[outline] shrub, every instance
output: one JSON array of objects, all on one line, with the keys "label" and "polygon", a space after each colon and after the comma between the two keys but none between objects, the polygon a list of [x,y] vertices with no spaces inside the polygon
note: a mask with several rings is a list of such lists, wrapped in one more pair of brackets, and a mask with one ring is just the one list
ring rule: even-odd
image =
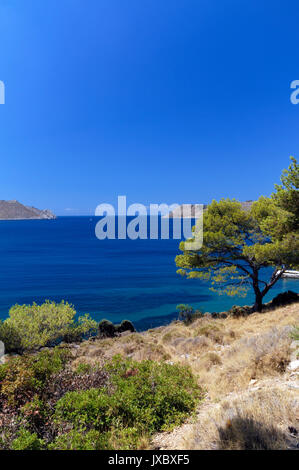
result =
[{"label": "shrub", "polygon": [[101,321],[100,320],[98,327],[99,336],[104,337],[114,337],[116,332],[116,328],[114,324],[110,321],[105,319]]},{"label": "shrub", "polygon": [[28,431],[33,432],[41,431],[45,428],[45,424],[48,422],[50,411],[48,404],[43,401],[38,395],[34,395],[33,399],[29,402],[28,402],[19,409],[18,414],[21,425],[25,427]]},{"label": "shrub", "polygon": [[[81,372],[64,369],[57,374],[52,376],[45,393],[46,395],[47,402],[53,404],[59,400],[66,393],[72,391],[87,390],[93,388],[100,388],[105,386],[109,380],[109,375],[104,371],[100,369],[89,369]],[[82,364],[80,368],[82,370]]]},{"label": "shrub", "polygon": [[10,309],[9,316],[0,326],[0,338],[4,343],[7,352],[22,352],[28,350],[36,350],[44,346],[49,346],[54,345],[64,338],[69,341],[75,340],[77,341],[83,336],[97,329],[97,324],[87,315],[78,319],[77,323],[74,319],[76,312],[71,305],[63,301],[59,304],[54,302],[47,301],[41,305],[34,303],[31,305],[16,305]]},{"label": "shrub", "polygon": [[123,320],[119,326],[118,324],[116,328],[118,333],[121,333],[127,331],[134,332],[136,331],[134,326],[132,322],[128,320]]},{"label": "shrub", "polygon": [[20,332],[17,328],[12,325],[5,322],[0,321],[0,340],[4,343],[5,347],[5,351],[6,353],[14,351],[21,351],[21,346],[22,342]]},{"label": "shrub", "polygon": [[79,317],[77,322],[72,323],[69,327],[67,332],[63,339],[66,343],[78,342],[82,341],[83,338],[87,338],[96,334],[98,327],[97,322],[92,319],[88,314],[84,316]]},{"label": "shrub", "polygon": [[134,326],[132,322],[128,320],[123,320],[120,324],[116,325],[115,325],[110,321],[105,319],[101,321],[100,322],[98,326],[99,336],[104,338],[117,336],[116,335],[124,332],[127,331],[135,332],[136,331]]},{"label": "shrub", "polygon": [[180,304],[176,307],[179,312],[179,319],[183,321],[187,326],[197,319],[202,317],[204,313],[199,310],[194,311],[193,307],[190,306],[186,304]]},{"label": "shrub", "polygon": [[222,360],[220,356],[216,353],[212,351],[213,352],[209,352],[207,356],[209,361],[211,365],[220,365],[222,364]]},{"label": "shrub", "polygon": [[9,362],[0,367],[0,379],[1,377],[0,389],[1,395],[12,404],[21,404],[31,399],[38,391],[42,390],[46,382],[52,374],[57,373],[63,369],[68,359],[68,355],[67,351],[61,348],[56,348],[52,351],[43,351],[35,356],[24,356],[12,358]]},{"label": "shrub", "polygon": [[249,315],[249,314],[253,313],[253,308],[249,306],[245,305],[246,306],[238,306],[234,305],[227,313],[231,316],[236,318],[240,317],[244,317]]},{"label": "shrub", "polygon": [[201,393],[190,370],[184,366],[159,363],[149,360],[137,362],[117,356],[103,367],[85,367],[75,371],[68,367],[69,355],[66,348],[57,347],[52,351],[43,351],[37,354],[16,357],[0,367],[0,421],[1,425],[0,440],[0,449],[15,449],[19,450],[48,448],[53,449],[130,449],[143,448],[148,443],[147,439],[153,432],[170,429],[179,424],[194,410]]},{"label": "shrub", "polygon": [[158,364],[152,361],[143,361],[139,363],[117,357],[105,366],[105,370],[109,373],[113,391],[105,389],[92,389],[81,392],[69,392],[57,403],[55,416],[57,422],[69,423],[77,428],[95,429],[101,432],[106,432],[113,428],[136,428],[141,431],[146,429],[148,433],[163,429],[169,429],[178,424],[193,410],[200,395],[200,391],[189,369],[178,365]]},{"label": "shrub", "polygon": [[56,438],[55,441],[48,446],[49,450],[101,450],[108,449],[107,435],[94,430],[84,433],[80,431],[73,430],[69,432],[61,435]]},{"label": "shrub", "polygon": [[129,450],[138,448],[142,443],[143,439],[134,427],[121,430],[117,430],[113,429],[112,431],[103,433],[95,430],[91,430],[87,432],[73,430],[67,433],[58,436],[53,443],[48,446],[49,450],[101,450],[116,449]]},{"label": "shrub", "polygon": [[21,429],[17,438],[13,440],[12,445],[12,450],[40,450],[44,449],[45,445],[44,441],[41,439],[39,439],[35,433],[31,434],[28,430],[22,429]]}]

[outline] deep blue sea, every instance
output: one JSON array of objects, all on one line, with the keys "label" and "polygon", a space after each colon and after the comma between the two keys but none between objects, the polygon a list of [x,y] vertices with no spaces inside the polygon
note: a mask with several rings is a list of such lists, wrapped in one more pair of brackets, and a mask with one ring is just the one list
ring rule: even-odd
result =
[{"label": "deep blue sea", "polygon": [[[0,318],[6,318],[11,305],[36,302],[41,303],[46,299],[58,301],[63,299],[73,304],[79,314],[90,313],[95,320],[106,318],[114,322],[128,319],[134,322],[139,329],[164,324],[177,317],[176,306],[180,303],[186,303],[209,312],[226,310],[235,304],[250,304],[254,300],[251,294],[245,298],[221,296],[211,292],[207,283],[197,280],[188,280],[177,275],[174,259],[179,252],[179,240],[98,240],[95,235],[95,227],[98,219],[94,217],[60,217],[55,220],[0,221]],[[290,289],[298,292],[299,280],[281,280],[269,293],[266,300],[271,300],[277,293]]]}]

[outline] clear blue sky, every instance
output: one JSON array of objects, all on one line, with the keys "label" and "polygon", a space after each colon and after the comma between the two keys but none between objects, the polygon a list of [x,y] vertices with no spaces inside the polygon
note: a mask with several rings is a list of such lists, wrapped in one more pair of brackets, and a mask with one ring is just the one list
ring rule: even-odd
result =
[{"label": "clear blue sky", "polygon": [[101,202],[114,203],[117,195],[127,195],[129,202],[154,203],[209,202],[212,198],[235,197],[241,200],[254,199],[261,194],[269,194],[291,155],[298,156],[299,132],[299,106],[290,104],[290,82],[299,78],[299,0],[89,0],[0,0],[0,79],[6,83],[6,104],[0,106],[0,152],[1,158],[0,199],[17,199],[24,203],[54,210],[58,214],[90,214]]}]

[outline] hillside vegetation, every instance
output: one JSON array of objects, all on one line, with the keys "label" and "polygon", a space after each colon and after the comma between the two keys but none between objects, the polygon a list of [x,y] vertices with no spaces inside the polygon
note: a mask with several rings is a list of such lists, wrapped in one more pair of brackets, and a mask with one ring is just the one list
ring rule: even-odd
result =
[{"label": "hillside vegetation", "polygon": [[[37,352],[24,350],[21,355],[6,355],[4,364],[0,366],[0,449],[143,449],[147,448],[172,449],[278,449],[297,448],[299,427],[298,370],[290,370],[289,363],[297,365],[298,343],[299,303],[260,313],[239,317],[240,309],[232,309],[238,316],[216,317],[197,314],[189,321],[175,321],[169,325],[142,332],[122,331],[121,325],[113,328],[114,337],[104,338],[103,329],[110,334],[111,324],[106,321],[99,325],[100,336],[94,336],[84,341],[68,343],[64,342],[55,347],[43,347]],[[73,331],[72,340],[76,341],[79,323],[71,323],[73,313],[69,304],[48,304],[28,307],[38,321],[47,306],[64,315],[63,333]],[[10,321],[17,329],[19,312],[28,312],[24,306],[11,311]]]},{"label": "hillside vegetation", "polygon": [[299,393],[298,372],[287,369],[290,361],[295,360],[299,352],[295,326],[299,324],[299,303],[262,313],[257,313],[244,317],[231,317],[214,319],[207,314],[187,326],[182,322],[174,322],[168,326],[157,328],[141,333],[129,333],[119,338],[99,340],[90,340],[82,344],[74,353],[74,364],[103,364],[117,354],[138,361],[148,359],[164,363],[181,365],[190,368],[197,380],[198,386],[205,391],[205,399],[199,403],[197,416],[189,419],[186,424],[169,434],[165,433],[157,435],[151,443],[151,447],[165,449],[277,449],[296,448],[299,442],[298,436],[299,426]]}]

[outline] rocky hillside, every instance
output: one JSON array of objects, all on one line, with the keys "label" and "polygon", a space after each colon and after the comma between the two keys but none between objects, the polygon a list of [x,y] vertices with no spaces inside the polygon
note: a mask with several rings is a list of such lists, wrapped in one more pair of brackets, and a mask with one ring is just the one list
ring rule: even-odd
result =
[{"label": "rocky hillside", "polygon": [[2,200],[0,202],[0,220],[35,219],[54,219],[57,217],[49,210],[40,210],[33,207],[26,206],[15,200],[8,201]]},{"label": "rocky hillside", "polygon": [[206,393],[204,400],[200,402],[196,415],[191,417],[184,425],[177,428],[172,432],[156,434],[150,447],[163,450],[189,449],[299,449],[299,403],[298,396],[299,352],[298,329],[296,335],[294,326],[299,324],[299,303],[294,304],[263,313],[257,313],[244,317],[232,317],[212,319],[210,315],[205,315],[189,325],[179,322],[174,322],[167,326],[157,328],[141,333],[125,333],[119,338],[86,341],[74,350],[74,365],[105,363],[116,354],[139,361],[150,359],[163,363],[184,365],[190,368],[197,378],[198,384]]}]

